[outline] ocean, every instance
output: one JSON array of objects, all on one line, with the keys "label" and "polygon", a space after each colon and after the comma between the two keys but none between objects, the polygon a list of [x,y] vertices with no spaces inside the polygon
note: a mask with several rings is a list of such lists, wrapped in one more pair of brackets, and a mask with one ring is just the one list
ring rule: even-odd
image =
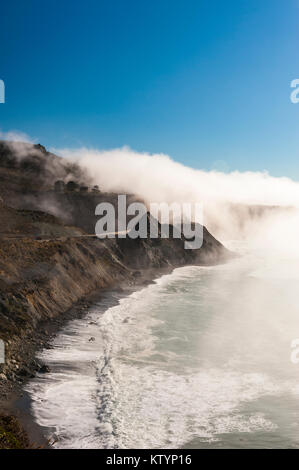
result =
[{"label": "ocean", "polygon": [[179,268],[157,279],[153,283],[125,297],[114,291],[92,306],[84,318],[71,321],[52,342],[52,349],[43,350],[39,357],[50,366],[51,372],[32,379],[25,387],[32,401],[32,408],[35,419],[46,431],[49,437],[58,439],[54,447],[62,448],[299,448],[299,365],[291,361],[291,342],[299,336],[299,313],[298,296],[299,264],[297,260],[266,256],[258,251],[249,251],[244,244],[231,244],[242,255],[223,265],[208,267],[191,266]]}]

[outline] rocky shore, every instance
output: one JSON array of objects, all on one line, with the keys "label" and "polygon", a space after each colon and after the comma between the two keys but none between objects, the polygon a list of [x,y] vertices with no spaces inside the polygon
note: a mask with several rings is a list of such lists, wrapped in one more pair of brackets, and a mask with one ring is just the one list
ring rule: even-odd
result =
[{"label": "rocky shore", "polygon": [[[50,340],[68,320],[84,313],[94,298],[108,289],[138,287],[156,277],[161,270],[169,272],[176,267],[193,264],[202,265],[222,263],[232,254],[204,228],[202,248],[195,250],[184,250],[184,238],[131,239],[127,237],[101,240],[91,235],[95,223],[94,214],[95,206],[99,200],[107,199],[114,202],[118,195],[71,191],[57,194],[51,189],[57,177],[63,178],[76,177],[82,182],[83,176],[79,168],[63,163],[62,159],[49,153],[41,146],[24,145],[18,146],[0,142],[0,337],[5,342],[5,363],[0,365],[0,448],[21,448],[46,444],[34,426],[27,404],[20,406],[16,405],[20,400],[24,383],[38,373],[47,373],[47,364],[41,364],[35,357],[37,351],[50,345]],[[18,419],[24,424],[25,432],[20,425]]]},{"label": "rocky shore", "polygon": [[[14,334],[5,340],[6,352],[6,363],[1,366],[0,385],[0,448],[46,448],[51,445],[44,436],[43,431],[35,422],[31,413],[30,402],[23,389],[27,381],[39,374],[46,374],[49,370],[48,365],[36,359],[36,355],[40,350],[51,347],[51,341],[66,323],[76,318],[82,318],[94,302],[99,302],[102,295],[107,294],[113,289],[121,291],[123,295],[143,287],[154,279],[172,271],[177,266],[173,265],[166,265],[159,267],[154,267],[143,270],[129,270],[122,267],[117,271],[112,264],[110,274],[105,278],[92,279],[86,276],[91,282],[91,287],[86,285],[86,292],[71,304],[78,294],[70,297],[70,307],[64,311],[58,307],[57,299],[52,301],[52,310],[42,310],[46,307],[41,307],[39,320],[28,316],[24,329],[18,327],[18,322],[15,326]],[[0,337],[5,337],[1,315],[0,326],[1,332]],[[218,262],[223,262],[228,258],[226,253]],[[37,289],[37,295],[41,295],[41,290]],[[65,294],[61,293],[61,300]],[[9,432],[10,439],[6,438]],[[24,303],[20,307],[24,309]]]},{"label": "rocky shore", "polygon": [[[51,444],[44,435],[42,428],[35,423],[31,410],[30,400],[24,389],[26,382],[39,374],[46,374],[50,371],[49,366],[36,358],[37,353],[44,349],[50,349],[52,340],[59,331],[71,320],[84,317],[90,307],[96,302],[100,302],[103,296],[109,296],[116,290],[118,294],[124,296],[152,282],[153,279],[171,271],[171,267],[162,269],[149,269],[144,272],[136,272],[125,279],[120,279],[118,283],[111,284],[110,288],[102,288],[93,292],[76,302],[71,308],[54,318],[40,323],[32,335],[27,338],[19,348],[12,349],[4,367],[0,376],[0,449],[13,448],[49,448]],[[8,341],[6,349],[12,344]]]}]

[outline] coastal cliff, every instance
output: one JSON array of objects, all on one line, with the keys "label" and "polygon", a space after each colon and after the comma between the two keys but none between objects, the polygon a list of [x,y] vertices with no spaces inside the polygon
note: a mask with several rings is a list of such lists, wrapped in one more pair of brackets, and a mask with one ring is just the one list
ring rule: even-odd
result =
[{"label": "coastal cliff", "polygon": [[[67,314],[74,305],[94,292],[126,284],[138,284],[145,270],[170,269],[189,264],[205,265],[223,262],[232,254],[205,229],[203,227],[203,246],[197,250],[184,250],[184,238],[131,239],[127,237],[101,240],[93,235],[95,222],[94,210],[97,203],[106,200],[115,204],[118,195],[102,193],[97,189],[91,193],[87,190],[79,191],[55,191],[53,187],[57,177],[66,182],[72,179],[85,188],[89,183],[88,176],[79,168],[46,151],[43,146],[27,144],[11,144],[0,141],[0,337],[5,343],[6,361],[0,367],[0,406],[4,407],[14,391],[36,373],[46,371],[46,366],[35,361],[35,352],[44,346],[50,336],[69,318]],[[0,430],[0,447],[16,447],[16,442],[11,446],[5,438],[5,423],[8,418],[3,418]]]},{"label": "coastal cliff", "polygon": [[[36,340],[36,335],[42,323],[54,319],[68,310],[78,301],[98,289],[113,287],[121,283],[136,283],[144,270],[166,268],[170,269],[189,264],[213,264],[224,261],[230,254],[205,228],[203,246],[198,250],[184,250],[184,239],[121,239],[117,238],[100,240],[95,237],[86,236],[82,230],[64,225],[53,217],[43,213],[32,211],[23,211],[1,206],[0,216],[3,221],[9,213],[14,222],[20,218],[25,234],[6,232],[0,240],[0,337],[6,344],[6,361],[2,368],[1,380],[22,381],[24,377],[32,375],[28,362],[26,351],[31,349],[31,343]],[[39,228],[39,236],[28,233],[30,229],[36,232]],[[45,234],[46,229],[51,235]],[[37,218],[39,222],[32,222]]]}]

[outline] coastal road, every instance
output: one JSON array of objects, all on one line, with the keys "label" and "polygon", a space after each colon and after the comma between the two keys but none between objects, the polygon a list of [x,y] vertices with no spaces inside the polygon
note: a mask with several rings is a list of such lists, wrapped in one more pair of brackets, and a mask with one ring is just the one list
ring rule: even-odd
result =
[{"label": "coastal road", "polygon": [[19,240],[30,239],[35,240],[40,242],[51,241],[64,241],[70,239],[77,239],[96,238],[101,239],[110,238],[114,238],[120,235],[126,235],[130,232],[127,230],[123,230],[125,231],[121,231],[104,233],[102,237],[95,234],[70,235],[66,235],[57,237],[52,237],[40,235],[35,236],[22,234],[18,235],[14,234],[13,235],[4,233],[0,235],[0,239],[13,240]]}]

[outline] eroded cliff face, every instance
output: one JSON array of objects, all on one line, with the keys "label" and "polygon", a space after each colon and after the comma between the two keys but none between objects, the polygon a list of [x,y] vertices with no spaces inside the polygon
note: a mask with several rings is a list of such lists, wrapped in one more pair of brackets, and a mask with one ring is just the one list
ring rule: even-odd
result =
[{"label": "eroded cliff face", "polygon": [[[184,250],[184,239],[114,239],[100,240],[95,237],[86,237],[82,232],[78,235],[75,228],[61,225],[59,221],[56,229],[52,219],[47,228],[51,234],[40,237],[10,233],[6,233],[0,240],[0,337],[6,342],[6,363],[1,369],[8,379],[15,379],[22,371],[20,365],[26,366],[26,345],[33,340],[41,324],[62,314],[72,307],[77,301],[85,297],[93,291],[118,285],[122,282],[134,283],[140,275],[140,271],[152,268],[171,268],[188,264],[211,264],[224,261],[230,253],[205,230],[203,245],[199,250]],[[34,211],[30,211],[31,217],[35,216]],[[9,209],[10,216],[13,209]],[[60,234],[52,236],[55,232]],[[36,231],[36,225],[32,226]]]},{"label": "eroded cliff face", "polygon": [[66,238],[62,240],[37,240],[25,238],[21,240],[5,239],[0,240],[0,337],[6,342],[6,362],[1,371],[10,379],[14,379],[21,371],[20,365],[23,361],[22,355],[26,349],[28,342],[32,341],[41,324],[58,316],[69,309],[80,299],[97,289],[112,287],[117,282],[133,278],[132,272],[121,263],[115,254],[113,247],[108,247],[109,243],[101,242],[95,239]]},{"label": "eroded cliff face", "polygon": [[88,181],[80,169],[47,152],[42,146],[4,144],[0,143],[0,335],[6,345],[6,362],[1,368],[0,380],[21,380],[32,373],[27,363],[32,359],[32,346],[36,349],[43,340],[39,335],[43,324],[60,317],[76,303],[94,291],[115,286],[123,282],[134,283],[140,276],[140,270],[182,266],[188,264],[212,264],[222,262],[231,255],[204,227],[202,248],[195,250],[185,250],[183,238],[161,238],[160,229],[158,238],[132,239],[128,237],[103,240],[90,236],[94,231],[96,219],[94,212],[98,202],[106,201],[116,204],[118,194],[104,194],[100,192],[54,191],[53,186],[57,175],[66,180],[71,177],[84,182]]},{"label": "eroded cliff face", "polygon": [[133,239],[129,237],[101,240],[92,235],[96,223],[95,208],[99,202],[117,203],[118,194],[106,194],[99,192],[55,191],[53,186],[57,177],[66,182],[71,179],[82,184],[88,184],[88,177],[75,165],[68,163],[49,153],[41,145],[21,144],[9,144],[0,142],[0,337],[5,343],[6,361],[0,367],[0,448],[27,447],[29,442],[15,418],[10,416],[1,416],[1,412],[7,401],[22,382],[36,373],[48,370],[45,365],[39,364],[35,357],[36,351],[46,345],[49,339],[66,320],[72,317],[76,304],[78,315],[83,312],[87,296],[103,289],[135,284],[142,280],[142,273],[150,271],[147,277],[154,275],[153,270],[160,268],[172,268],[189,264],[213,264],[225,261],[231,254],[204,227],[202,248],[195,250],[185,250],[183,238],[161,238],[160,225],[158,238]]}]

